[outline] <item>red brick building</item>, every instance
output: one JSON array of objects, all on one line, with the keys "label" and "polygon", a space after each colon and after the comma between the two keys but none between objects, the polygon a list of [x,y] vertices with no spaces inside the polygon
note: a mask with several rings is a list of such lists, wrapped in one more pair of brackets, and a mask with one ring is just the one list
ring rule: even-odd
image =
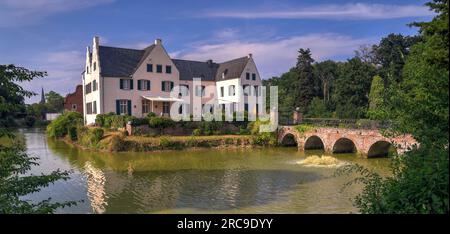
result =
[{"label": "red brick building", "polygon": [[83,94],[82,85],[77,85],[75,92],[73,93],[68,94],[65,98],[64,103],[64,109],[67,110],[72,111],[76,111],[82,114],[83,114]]}]

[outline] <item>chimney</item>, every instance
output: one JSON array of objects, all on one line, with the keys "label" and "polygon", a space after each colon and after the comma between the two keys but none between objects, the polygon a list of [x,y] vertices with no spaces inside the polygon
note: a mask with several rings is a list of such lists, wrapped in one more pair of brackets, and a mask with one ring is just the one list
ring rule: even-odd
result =
[{"label": "chimney", "polygon": [[162,44],[162,40],[159,38],[155,39],[155,40],[154,44],[157,45],[161,45]]},{"label": "chimney", "polygon": [[210,68],[211,66],[212,68],[213,62],[213,60],[212,59],[208,59],[206,62]]},{"label": "chimney", "polygon": [[252,53],[249,53],[247,57],[250,58],[252,58]]}]

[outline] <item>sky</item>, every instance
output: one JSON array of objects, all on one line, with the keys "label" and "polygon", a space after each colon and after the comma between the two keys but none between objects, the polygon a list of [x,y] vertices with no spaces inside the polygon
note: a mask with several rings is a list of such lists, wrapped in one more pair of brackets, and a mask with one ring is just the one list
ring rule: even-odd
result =
[{"label": "sky", "polygon": [[[24,88],[40,94],[42,86],[46,92],[52,90],[64,95],[74,91],[77,84],[81,84],[81,74],[84,68],[86,47],[92,45],[93,36],[100,36],[100,45],[141,49],[153,43],[156,38],[161,38],[166,49],[173,58],[189,59],[203,61],[210,59],[220,62],[252,54],[263,79],[281,75],[295,64],[299,48],[310,48],[314,59],[320,61],[331,59],[341,61],[352,57],[356,49],[363,45],[376,44],[382,38],[391,33],[410,35],[417,34],[417,29],[406,26],[409,22],[430,20],[434,14],[424,5],[425,1],[397,0],[352,1],[290,0],[273,1],[265,0],[252,0],[242,1],[234,0],[220,1],[200,0],[182,1],[158,0],[150,1],[128,0],[0,0],[0,64],[13,64],[34,70],[47,71],[48,76],[22,84]],[[25,100],[27,104],[40,101],[40,95]]]}]

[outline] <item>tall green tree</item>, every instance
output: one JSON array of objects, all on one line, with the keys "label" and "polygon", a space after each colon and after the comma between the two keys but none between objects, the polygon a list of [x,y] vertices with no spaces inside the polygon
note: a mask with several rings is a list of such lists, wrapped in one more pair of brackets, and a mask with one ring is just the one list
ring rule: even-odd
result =
[{"label": "tall green tree", "polygon": [[371,65],[363,62],[358,58],[355,57],[342,64],[339,68],[338,78],[336,79],[333,97],[333,100],[336,104],[336,113],[339,118],[351,118],[356,119],[365,117],[368,106],[368,96],[372,78],[375,73],[375,68]]},{"label": "tall green tree", "polygon": [[378,108],[381,108],[383,103],[383,94],[385,89],[383,80],[379,75],[375,75],[372,80],[371,87],[369,95],[369,105],[368,116],[372,119],[378,119],[377,114],[379,112]]},{"label": "tall green tree", "polygon": [[418,42],[418,37],[404,36],[400,34],[390,34],[386,37],[382,38],[379,44],[373,46],[374,59],[374,63],[379,67],[379,71],[382,77],[385,78],[384,81],[385,87],[392,83],[399,83],[402,79],[402,71],[405,64],[406,57],[408,54],[411,46]]},{"label": "tall green tree", "polygon": [[335,62],[331,60],[327,60],[325,61],[319,62],[314,64],[314,73],[315,79],[320,81],[320,89],[319,93],[320,93],[319,97],[323,99],[325,104],[329,104],[329,103],[331,99],[331,94],[333,87],[334,82],[337,77],[338,73],[338,63]]},{"label": "tall green tree", "polygon": [[26,69],[21,67],[17,67],[13,65],[0,65],[0,127],[8,127],[13,122],[13,118],[19,113],[25,112],[24,98],[32,96],[34,93],[23,89],[18,83],[21,82],[26,82],[31,80],[36,77],[42,77],[47,74],[43,72],[30,71]]},{"label": "tall green tree", "polygon": [[[0,144],[0,214],[5,213],[52,213],[58,208],[75,204],[74,202],[52,203],[50,198],[37,203],[35,203],[21,199],[21,197],[27,194],[40,191],[41,188],[62,179],[67,181],[68,177],[68,172],[55,171],[47,175],[26,175],[32,166],[36,166],[38,158],[27,154],[24,144],[20,144],[15,135],[0,126],[0,138],[5,137],[15,144]],[[33,93],[25,90],[15,82],[29,81],[45,76],[45,72],[36,72],[12,65],[0,65],[0,79],[1,85],[0,108],[2,116],[12,116],[23,104],[24,97],[32,96]]]},{"label": "tall green tree", "polygon": [[393,162],[393,175],[385,178],[360,166],[347,166],[342,170],[357,171],[363,176],[357,179],[365,185],[362,193],[356,197],[355,204],[363,213],[449,213],[449,143],[448,139],[449,89],[448,51],[449,49],[448,26],[449,0],[435,0],[426,4],[437,14],[431,22],[413,23],[420,28],[421,41],[412,47],[403,69],[402,81],[389,87],[385,92],[386,96],[380,107],[381,115],[393,122],[395,133],[411,133],[420,144],[418,148],[414,148],[402,156],[394,157]]},{"label": "tall green tree", "polygon": [[314,61],[312,58],[310,49],[300,49],[297,61],[296,68],[297,73],[298,77],[297,85],[296,100],[296,107],[299,107],[301,112],[306,112],[309,105],[316,93],[314,78],[313,67],[312,65]]},{"label": "tall green tree", "polygon": [[58,112],[62,112],[64,108],[64,98],[59,94],[53,91],[51,91],[45,94],[47,110],[49,112],[57,113]]}]

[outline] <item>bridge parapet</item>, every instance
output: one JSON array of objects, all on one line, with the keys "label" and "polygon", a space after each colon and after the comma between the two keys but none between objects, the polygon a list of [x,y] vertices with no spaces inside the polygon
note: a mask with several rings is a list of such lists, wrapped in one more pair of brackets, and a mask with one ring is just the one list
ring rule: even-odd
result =
[{"label": "bridge parapet", "polygon": [[317,127],[313,127],[302,132],[297,129],[296,126],[283,126],[279,128],[278,141],[281,145],[286,139],[286,137],[290,137],[294,139],[297,145],[300,150],[322,148],[328,153],[334,153],[355,152],[361,155],[368,157],[382,156],[388,153],[389,148],[391,145],[395,147],[398,153],[401,154],[410,149],[417,143],[411,135],[403,135],[390,138],[383,136],[379,130],[369,129],[353,129],[339,128]]}]

